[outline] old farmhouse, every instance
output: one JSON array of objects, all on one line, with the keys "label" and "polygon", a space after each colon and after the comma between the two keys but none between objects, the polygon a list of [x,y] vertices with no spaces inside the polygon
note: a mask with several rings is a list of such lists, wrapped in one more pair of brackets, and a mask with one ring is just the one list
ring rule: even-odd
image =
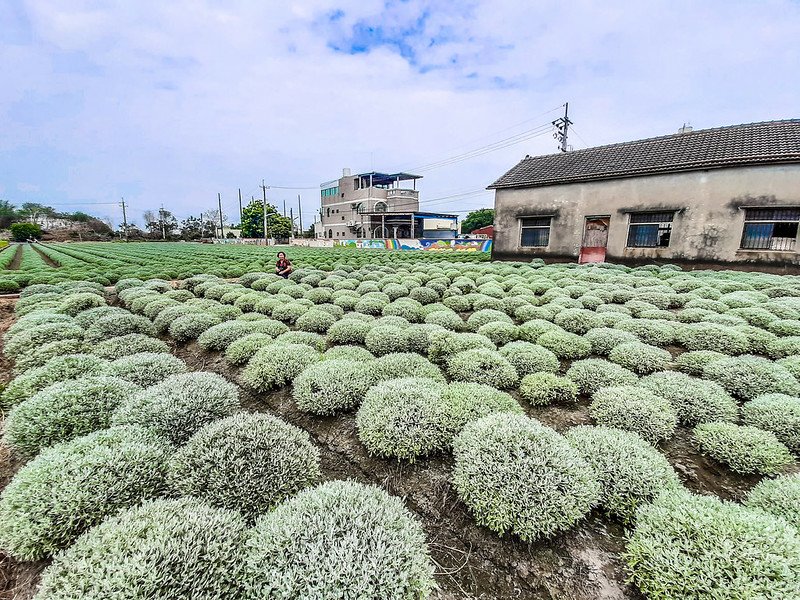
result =
[{"label": "old farmhouse", "polygon": [[692,131],[686,126],[677,134],[545,156],[527,157],[488,187],[495,190],[494,257],[502,259],[529,259],[535,257],[559,261],[642,263],[647,262],[689,264],[698,266],[737,265],[780,267],[800,267],[797,238],[800,221],[800,118]]}]

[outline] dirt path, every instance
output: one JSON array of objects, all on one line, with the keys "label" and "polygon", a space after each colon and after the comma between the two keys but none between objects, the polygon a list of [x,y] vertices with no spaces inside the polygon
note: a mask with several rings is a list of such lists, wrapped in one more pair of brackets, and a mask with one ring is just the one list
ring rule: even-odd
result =
[{"label": "dirt path", "polygon": [[53,268],[59,268],[62,266],[56,262],[44,253],[37,247],[34,245],[32,245],[33,250],[40,256],[47,265]]},{"label": "dirt path", "polygon": [[[290,389],[255,395],[242,388],[243,403],[248,410],[273,414],[307,431],[320,449],[324,478],[329,479],[350,479],[375,484],[402,498],[423,523],[433,558],[437,565],[437,581],[441,589],[437,597],[444,600],[525,598],[530,599],[641,599],[636,590],[624,583],[625,573],[618,555],[624,547],[623,530],[595,513],[571,530],[540,543],[526,544],[511,536],[501,538],[489,530],[476,524],[450,484],[453,461],[452,456],[441,456],[420,460],[413,464],[369,457],[357,437],[354,413],[324,418],[300,412],[292,400]],[[194,343],[184,346],[173,345],[175,354],[189,364],[192,369],[216,372],[239,384],[239,370],[228,365],[220,353],[208,353]],[[552,420],[567,422],[555,409]],[[572,419],[578,422],[586,420],[579,410]]]},{"label": "dirt path", "polygon": [[[27,563],[15,561],[0,550],[0,600],[29,600],[33,595],[42,569],[46,566],[46,562]],[[5,356],[2,337],[14,321],[13,309],[17,298],[0,298],[0,385],[4,386],[13,376],[12,372],[13,362]],[[0,443],[0,490],[4,489],[7,484],[16,472],[24,462],[14,457],[10,451],[5,445]]]},{"label": "dirt path", "polygon": [[21,262],[22,256],[22,244],[18,244],[12,248],[14,249],[5,250],[16,252],[14,257],[9,265],[6,270],[19,270]]}]

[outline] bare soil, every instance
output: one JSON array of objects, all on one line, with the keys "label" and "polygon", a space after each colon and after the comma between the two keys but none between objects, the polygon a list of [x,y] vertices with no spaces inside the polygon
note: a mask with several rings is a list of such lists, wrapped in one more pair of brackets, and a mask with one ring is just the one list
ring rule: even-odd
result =
[{"label": "bare soil", "polygon": [[33,250],[42,258],[47,265],[53,268],[60,268],[61,265],[42,252],[40,249],[32,245]]},{"label": "bare soil", "polygon": [[21,262],[22,256],[22,246],[19,244],[11,247],[7,252],[13,252],[16,254],[7,268],[7,270],[19,270]]}]

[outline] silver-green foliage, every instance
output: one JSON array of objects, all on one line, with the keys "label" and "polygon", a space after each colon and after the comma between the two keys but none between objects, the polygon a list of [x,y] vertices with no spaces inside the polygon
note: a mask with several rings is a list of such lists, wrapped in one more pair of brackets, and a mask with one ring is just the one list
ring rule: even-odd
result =
[{"label": "silver-green foliage", "polygon": [[27,371],[12,380],[4,390],[0,399],[0,407],[7,408],[15,405],[29,398],[39,391],[55,383],[84,376],[95,375],[104,375],[108,373],[109,361],[87,354],[67,354],[53,357],[43,365]]},{"label": "silver-green foliage", "polygon": [[210,507],[198,499],[186,498],[174,500],[159,499],[150,500],[107,519],[79,538],[74,545],[57,555],[52,564],[44,572],[35,600],[144,600],[154,598],[162,600],[232,600],[242,598],[242,551],[246,534],[246,526],[241,516],[235,512]]},{"label": "silver-green foliage", "polygon": [[319,454],[306,432],[271,415],[239,413],[209,424],[200,429],[169,459],[167,479],[171,491],[180,495],[201,498],[213,506],[238,510],[250,520],[264,513],[302,489],[314,484],[320,477]]},{"label": "silver-green foliage", "polygon": [[793,458],[787,447],[772,433],[755,427],[738,425],[725,422],[700,424],[693,429],[694,437],[703,453],[727,465],[733,471],[746,474],[755,473],[769,475],[777,474],[785,467],[793,462]]},{"label": "silver-green foliage", "polygon": [[86,330],[85,337],[87,341],[97,342],[101,342],[110,338],[135,333],[151,336],[155,336],[156,331],[150,320],[145,317],[125,312],[113,312],[94,321]]},{"label": "silver-green foliage", "polygon": [[356,415],[356,423],[359,438],[371,454],[384,457],[395,457],[413,462],[416,458],[444,450],[449,447],[452,435],[448,430],[449,414],[447,405],[441,398],[447,389],[445,384],[431,379],[417,377],[394,379],[382,382],[369,389]]},{"label": "silver-green foliage", "polygon": [[109,374],[132,382],[143,387],[148,387],[162,381],[172,375],[186,372],[189,368],[183,361],[167,352],[142,352],[119,358],[110,363],[108,367]]},{"label": "silver-green foliage", "polygon": [[332,481],[304,491],[259,519],[250,533],[246,548],[245,564],[246,600],[264,600],[276,598],[301,598],[309,600],[327,600],[331,598],[357,598],[361,600],[383,600],[387,598],[427,599],[435,587],[433,568],[422,528],[400,500],[377,488],[347,481]]},{"label": "silver-green foliage", "polygon": [[162,382],[143,391],[119,405],[112,418],[112,424],[135,424],[149,428],[177,445],[184,443],[199,429],[212,421],[229,416],[239,409],[239,388],[217,374],[206,372],[191,372],[170,376]]},{"label": "silver-green foliage", "polygon": [[6,355],[13,358],[29,350],[53,341],[71,339],[83,339],[84,331],[81,327],[73,323],[52,322],[54,323],[44,323],[15,332],[14,336],[6,338],[3,350]]},{"label": "silver-green foliage", "polygon": [[118,336],[93,344],[90,348],[89,353],[108,360],[113,360],[143,352],[169,352],[169,348],[166,343],[160,340],[141,333],[133,333],[119,336]]},{"label": "silver-green foliage", "polygon": [[484,525],[501,535],[507,532],[516,533],[523,541],[532,541],[569,528],[586,515],[600,497],[600,487],[591,468],[560,434],[523,414],[495,413],[467,424],[454,441],[455,465],[453,471],[453,481],[460,497],[474,514],[479,524]]},{"label": "silver-green foliage", "polygon": [[717,360],[727,358],[727,355],[715,351],[705,350],[692,351],[681,353],[675,360],[676,367],[681,371],[691,375],[700,376],[707,365]]},{"label": "silver-green foliage", "polygon": [[74,354],[93,353],[90,345],[79,339],[68,339],[50,342],[30,349],[17,356],[14,362],[14,376],[19,375],[29,370],[43,365],[55,356],[60,356],[68,354]]},{"label": "silver-green foliage", "polygon": [[246,385],[258,392],[263,392],[290,384],[303,370],[312,364],[321,360],[322,354],[310,346],[302,344],[276,344],[261,349],[252,357],[242,372],[241,378]]},{"label": "silver-green foliage", "polygon": [[617,345],[613,348],[609,354],[609,360],[638,374],[647,374],[664,370],[668,367],[672,359],[671,354],[667,351],[661,348],[641,342],[628,342]]},{"label": "silver-green foliage", "polygon": [[600,505],[607,513],[627,523],[631,522],[638,507],[656,497],[663,491],[680,485],[677,475],[663,454],[634,433],[606,427],[586,426],[577,426],[568,430],[565,436],[567,440],[593,468],[601,486]]},{"label": "silver-green foliage", "polygon": [[750,491],[744,502],[747,507],[759,509],[771,514],[782,518],[796,528],[800,528],[800,474],[782,476],[772,479],[764,479]]},{"label": "silver-green foliage", "polygon": [[225,350],[225,357],[228,362],[234,365],[241,365],[246,363],[262,348],[272,343],[273,339],[270,335],[262,333],[250,333],[230,343]]},{"label": "silver-green foliage", "polygon": [[560,367],[560,363],[557,356],[552,352],[541,346],[529,342],[519,341],[506,344],[499,350],[500,354],[508,360],[516,370],[518,377],[522,378],[526,375],[537,372],[550,372],[554,373],[558,371]]},{"label": "silver-green foliage", "polygon": [[654,444],[673,436],[677,423],[677,415],[669,401],[654,394],[648,390],[637,386],[620,386],[599,389],[593,396],[589,409],[590,416],[600,425],[634,432],[650,443]]},{"label": "silver-green foliage", "polygon": [[639,385],[660,397],[668,400],[675,410],[680,423],[687,426],[694,426],[700,423],[719,421],[736,421],[738,417],[738,407],[736,402],[720,385],[711,381],[690,377],[683,373],[671,371],[665,371],[649,375],[640,380]]},{"label": "silver-green foliage", "polygon": [[576,383],[569,378],[546,372],[539,372],[529,374],[523,377],[519,389],[519,394],[526,401],[533,405],[545,405],[557,402],[563,403],[576,402],[579,389]]},{"label": "silver-green foliage", "polygon": [[684,491],[674,491],[662,495],[652,504],[643,506],[637,514],[636,525],[623,556],[628,565],[634,583],[648,600],[671,600],[679,598],[713,600],[745,600],[753,598],[776,600],[800,597],[800,534],[784,522],[769,515],[709,496],[694,495]]},{"label": "silver-green foliage", "polygon": [[446,368],[451,380],[485,384],[500,389],[506,389],[516,387],[519,381],[517,373],[512,364],[498,351],[485,348],[475,348],[458,352],[448,359]]},{"label": "silver-green foliage", "polygon": [[5,441],[18,454],[29,457],[36,455],[42,448],[73,439],[109,426],[113,412],[119,404],[133,397],[141,388],[133,383],[116,377],[98,376],[88,376],[73,380],[66,380],[52,385],[40,391],[11,410],[5,422]]},{"label": "silver-green foliage", "polygon": [[36,560],[47,557],[73,543],[79,535],[120,509],[135,505],[143,499],[161,494],[164,489],[166,459],[169,453],[169,444],[154,434],[139,427],[120,427],[102,430],[52,447],[42,452],[33,460],[22,467],[0,496],[0,546],[16,558],[23,560]]},{"label": "silver-green foliage", "polygon": [[742,420],[744,424],[756,427],[772,433],[793,452],[800,453],[800,398],[781,394],[766,394],[744,404],[742,408]]},{"label": "silver-green foliage", "polygon": [[575,382],[580,393],[590,395],[602,387],[633,385],[638,381],[637,375],[626,368],[603,359],[594,359],[590,358],[573,362],[565,376]]},{"label": "silver-green foliage", "polygon": [[376,373],[371,363],[339,359],[326,360],[312,364],[299,374],[293,381],[293,397],[299,409],[303,411],[321,415],[329,415],[358,408],[367,391],[376,381]]},{"label": "silver-green foliage", "polygon": [[591,353],[592,347],[590,342],[582,336],[558,329],[544,332],[534,340],[539,345],[553,352],[558,358],[568,360],[575,360],[587,357]]},{"label": "silver-green foliage", "polygon": [[369,368],[374,373],[376,380],[385,380],[409,377],[419,377],[444,382],[445,378],[440,368],[422,356],[412,353],[394,352],[380,357],[370,363]]},{"label": "silver-green foliage", "polygon": [[723,359],[711,362],[703,369],[703,377],[717,382],[732,395],[745,400],[749,400],[764,394],[779,393],[795,396],[800,395],[800,384],[786,368],[765,358],[749,355]]}]

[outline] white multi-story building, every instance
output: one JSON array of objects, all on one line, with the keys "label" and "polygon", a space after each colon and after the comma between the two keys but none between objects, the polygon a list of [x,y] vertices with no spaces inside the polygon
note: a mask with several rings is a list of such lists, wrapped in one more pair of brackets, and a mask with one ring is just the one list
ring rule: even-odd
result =
[{"label": "white multi-story building", "polygon": [[320,219],[315,225],[316,237],[331,239],[352,239],[393,238],[398,239],[423,238],[451,238],[457,235],[457,215],[426,212],[419,211],[419,193],[416,188],[416,183],[422,176],[405,173],[387,173],[371,172],[353,175],[349,169],[343,169],[342,177],[322,184]]}]

